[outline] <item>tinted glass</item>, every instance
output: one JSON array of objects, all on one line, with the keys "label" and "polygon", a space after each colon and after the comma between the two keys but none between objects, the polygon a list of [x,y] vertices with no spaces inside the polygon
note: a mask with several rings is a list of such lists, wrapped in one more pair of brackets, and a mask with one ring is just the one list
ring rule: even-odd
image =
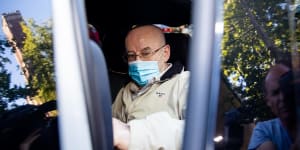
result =
[{"label": "tinted glass", "polygon": [[[277,63],[282,63],[290,67],[294,74],[299,70],[299,20],[300,10],[299,1],[283,1],[273,0],[269,1],[227,0],[224,3],[224,32],[222,40],[221,56],[222,54],[221,77],[222,81],[220,90],[216,136],[221,137],[221,140],[215,140],[216,149],[244,149],[256,147],[260,143],[258,136],[251,137],[254,132],[259,132],[254,128],[260,128],[263,121],[269,121],[276,118],[280,118],[284,111],[287,118],[281,126],[276,123],[264,123],[269,130],[271,125],[284,129],[284,133],[277,133],[268,135],[271,137],[277,137],[287,133],[289,138],[285,141],[270,139],[277,149],[286,144],[290,146],[296,143],[295,139],[299,136],[296,128],[297,120],[294,109],[299,109],[298,95],[294,90],[298,87],[298,83],[290,81],[298,79],[296,74],[293,78],[283,80],[291,83],[287,84],[279,85],[279,79],[275,80],[272,87],[265,83],[265,78],[270,68]],[[269,94],[278,95],[274,103],[268,96]],[[275,88],[272,93],[268,92],[268,88]],[[267,101],[270,106],[274,104],[276,108],[267,107]],[[288,129],[287,125],[293,124]],[[286,101],[293,104],[286,104]],[[285,146],[280,149],[286,149]],[[277,113],[275,109],[279,109]],[[264,131],[268,134],[268,131]]]},{"label": "tinted glass", "polygon": [[0,145],[1,149],[7,149],[32,148],[43,149],[47,148],[54,149],[58,149],[58,144],[56,112],[56,84],[53,59],[52,30],[51,9],[51,0],[45,0],[41,1],[37,0],[5,0],[0,2],[1,8],[0,7],[1,18],[0,27],[1,25],[0,36],[0,72],[1,76],[0,81],[0,132]]}]

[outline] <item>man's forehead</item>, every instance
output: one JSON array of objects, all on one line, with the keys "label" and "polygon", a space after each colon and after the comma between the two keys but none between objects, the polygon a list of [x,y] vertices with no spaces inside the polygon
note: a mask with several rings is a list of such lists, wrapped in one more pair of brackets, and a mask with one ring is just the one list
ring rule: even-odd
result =
[{"label": "man's forehead", "polygon": [[278,82],[281,75],[282,74],[277,73],[273,72],[275,73],[269,73],[266,78],[266,80],[265,78],[266,83],[277,83]]},{"label": "man's forehead", "polygon": [[290,70],[287,66],[280,64],[276,64],[278,65],[273,66],[268,73],[266,77],[266,81],[275,82],[277,82],[279,80],[280,76],[289,71]]},{"label": "man's forehead", "polygon": [[274,91],[278,89],[279,87],[279,85],[278,80],[273,79],[273,81],[271,78],[270,80],[266,80],[266,87],[265,87],[267,91],[270,91],[268,92],[273,91]]}]

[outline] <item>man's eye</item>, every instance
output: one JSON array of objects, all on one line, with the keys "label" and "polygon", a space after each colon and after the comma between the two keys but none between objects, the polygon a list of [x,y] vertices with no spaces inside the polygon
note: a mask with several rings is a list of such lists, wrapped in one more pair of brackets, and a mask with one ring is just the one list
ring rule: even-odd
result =
[{"label": "man's eye", "polygon": [[128,57],[132,57],[136,55],[134,54],[127,54]]},{"label": "man's eye", "polygon": [[280,91],[279,90],[278,88],[276,91],[275,89],[272,93],[272,95],[278,95]]},{"label": "man's eye", "polygon": [[144,57],[145,57],[149,56],[151,53],[152,52],[144,52],[140,54]]}]

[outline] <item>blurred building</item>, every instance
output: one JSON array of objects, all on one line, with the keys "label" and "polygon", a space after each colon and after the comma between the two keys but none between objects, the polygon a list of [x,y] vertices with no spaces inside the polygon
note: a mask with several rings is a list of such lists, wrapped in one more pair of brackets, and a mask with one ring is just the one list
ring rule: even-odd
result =
[{"label": "blurred building", "polygon": [[[22,16],[20,11],[18,9],[17,11],[9,13],[3,13],[2,16],[1,20],[2,22],[2,29],[9,43],[13,49],[16,59],[21,69],[24,76],[25,82],[28,83],[30,76],[30,72],[27,67],[25,62],[23,60],[22,51],[23,45],[24,47],[23,43],[25,40],[25,34],[22,30],[21,23],[25,23]],[[30,104],[35,104],[35,102],[30,100],[31,99],[28,95],[27,99],[27,103]]]}]

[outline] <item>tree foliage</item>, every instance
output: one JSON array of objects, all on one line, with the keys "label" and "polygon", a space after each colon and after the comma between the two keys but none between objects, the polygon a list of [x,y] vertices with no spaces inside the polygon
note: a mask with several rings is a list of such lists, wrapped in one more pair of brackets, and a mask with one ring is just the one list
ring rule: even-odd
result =
[{"label": "tree foliage", "polygon": [[15,52],[11,46],[6,39],[0,39],[0,100],[0,113],[6,110],[9,102],[13,102],[18,99],[21,98],[25,99],[29,95],[32,99],[41,103],[56,99],[55,86],[54,64],[53,59],[52,32],[52,25],[50,21],[47,24],[39,25],[31,18],[26,24],[22,22],[22,29],[26,36],[22,50],[23,59],[30,73],[30,77],[26,86],[24,87],[19,86],[15,85],[11,86],[11,73],[9,73],[6,67],[6,64],[12,61],[5,55],[9,52]]},{"label": "tree foliage", "polygon": [[29,86],[33,92],[31,95],[33,99],[42,103],[52,100],[56,99],[55,86],[55,80],[54,65],[53,58],[54,52],[53,54],[52,37],[52,25],[50,21],[48,24],[40,25],[36,24],[34,20],[30,19],[26,25],[22,23],[22,29],[26,36],[24,43],[23,50],[22,48],[23,58],[30,75],[28,82]]},{"label": "tree foliage", "polygon": [[0,84],[0,113],[1,113],[7,110],[8,104],[8,102],[11,102],[19,98],[25,98],[28,93],[28,91],[26,87],[23,87],[15,85],[15,84],[11,86],[11,73],[9,73],[6,67],[7,64],[12,62],[11,61],[7,56],[6,54],[9,53],[6,51],[10,50],[10,46],[6,40],[4,39],[0,39]]},{"label": "tree foliage", "polygon": [[240,98],[243,109],[247,114],[244,119],[246,118],[251,120],[255,117],[262,119],[266,119],[272,117],[271,113],[264,103],[262,91],[262,83],[267,71],[271,65],[280,60],[285,59],[291,54],[293,41],[290,35],[294,34],[296,28],[291,27],[290,20],[297,22],[298,18],[290,15],[290,5],[281,0],[262,1],[252,0],[226,0],[224,3],[224,34],[222,42],[222,74],[227,77],[231,87]]}]

